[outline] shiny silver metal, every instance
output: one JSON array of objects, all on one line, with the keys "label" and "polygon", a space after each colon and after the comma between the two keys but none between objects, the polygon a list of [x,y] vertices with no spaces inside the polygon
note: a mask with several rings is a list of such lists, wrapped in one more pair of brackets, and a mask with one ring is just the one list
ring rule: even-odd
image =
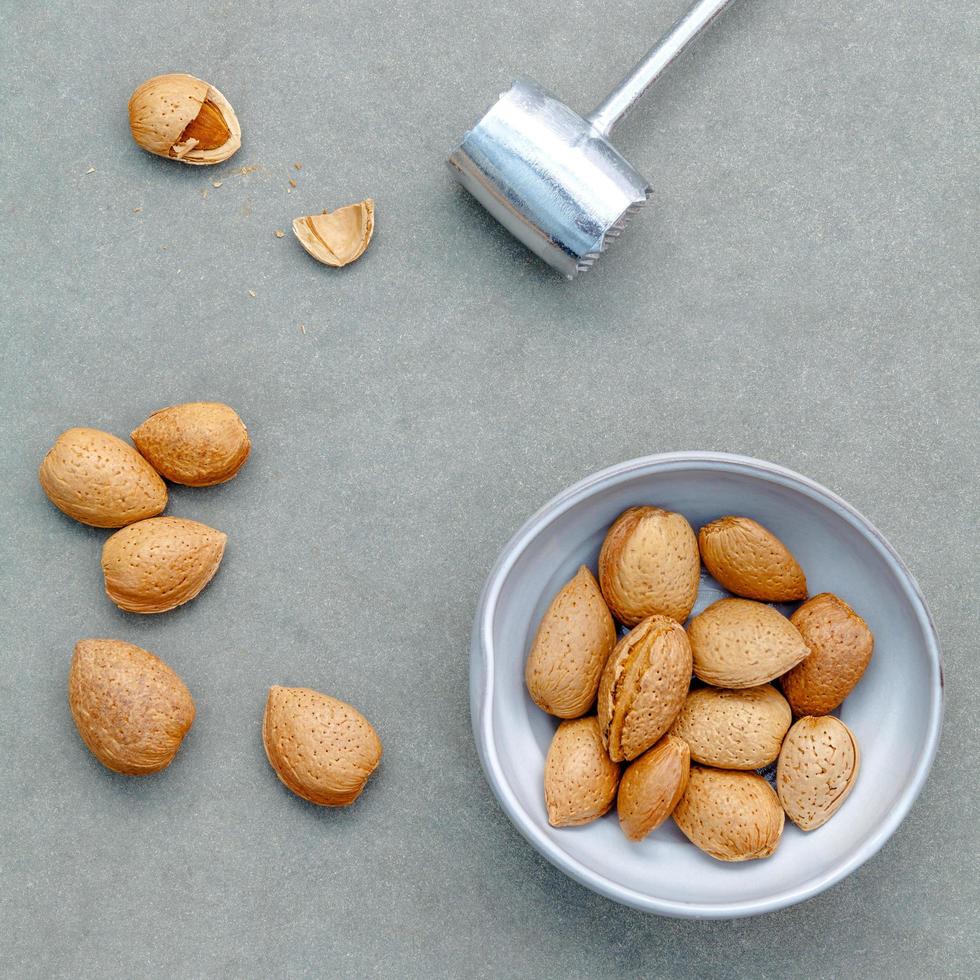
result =
[{"label": "shiny silver metal", "polygon": [[468,133],[447,160],[452,172],[468,191],[519,240],[568,279],[590,268],[652,192],[649,184],[607,140],[610,131],[688,45],[706,27],[727,7],[731,0],[698,0],[591,114],[584,118],[529,79],[518,79]]}]

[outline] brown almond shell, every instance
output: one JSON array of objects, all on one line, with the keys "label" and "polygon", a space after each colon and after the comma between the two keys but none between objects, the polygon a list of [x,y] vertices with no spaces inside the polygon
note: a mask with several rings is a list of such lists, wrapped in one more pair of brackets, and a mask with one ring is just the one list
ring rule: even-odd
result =
[{"label": "brown almond shell", "polygon": [[610,528],[601,548],[598,565],[600,585],[608,606],[619,621],[632,627],[650,615],[664,615],[681,622],[687,619],[696,599],[700,578],[700,564],[696,537],[690,525],[682,515],[654,507],[632,507],[620,515]]},{"label": "brown almond shell", "polygon": [[350,805],[361,793],[382,758],[382,745],[374,728],[358,710],[343,701],[310,689],[273,686],[269,691],[263,719],[262,738],[268,761],[282,783],[295,794],[312,803],[323,806],[338,807]]},{"label": "brown almond shell", "polygon": [[828,714],[840,706],[861,679],[872,658],[875,637],[866,623],[845,601],[830,593],[821,593],[803,604],[790,616],[790,621],[799,630],[809,651],[807,657],[781,677],[780,685],[796,716]]},{"label": "brown almond shell", "polygon": [[193,487],[204,487],[223,483],[235,477],[248,458],[251,447],[247,429],[235,410],[225,404],[209,402],[194,402],[170,406],[154,413],[132,432],[131,438],[142,456],[163,476],[172,482]]},{"label": "brown almond shell", "polygon": [[110,639],[83,639],[76,644],[68,675],[68,699],[71,712],[80,736],[94,756],[109,769],[127,775],[145,775],[165,769],[174,758],[195,717],[194,702],[184,682],[167,664],[149,652],[129,643]]},{"label": "brown almond shell", "polygon": [[686,789],[690,766],[690,754],[686,741],[667,734],[654,746],[630,764],[622,775],[617,796],[618,815],[621,827],[627,838],[634,841],[640,841],[667,820]]},{"label": "brown almond shell", "polygon": [[735,862],[764,858],[774,853],[780,841],[784,825],[784,812],[775,793],[765,779],[754,773],[692,766],[686,790],[672,813],[673,819],[684,835],[701,850],[720,861]]},{"label": "brown almond shell", "polygon": [[586,714],[594,704],[602,670],[616,642],[616,627],[593,575],[587,567],[581,566],[577,573],[556,595],[542,618],[527,658],[524,678],[531,698],[544,711],[562,718],[574,718]]},{"label": "brown almond shell", "polygon": [[654,745],[669,728],[682,706],[690,685],[692,662],[691,651],[685,631],[676,621],[666,616],[654,615],[644,620],[620,640],[608,659],[601,678],[597,700],[599,725],[609,754],[614,761],[632,760]]},{"label": "brown almond shell", "polygon": [[607,813],[614,803],[620,772],[620,766],[611,760],[603,744],[595,715],[583,718],[563,721],[557,728],[545,760],[544,783],[544,794],[549,823],[556,827],[578,826],[595,820]]},{"label": "brown almond shell", "polygon": [[702,527],[697,535],[701,558],[709,573],[727,590],[738,596],[766,602],[786,602],[806,598],[807,586],[804,572],[785,544],[764,526],[747,517],[725,516]]}]

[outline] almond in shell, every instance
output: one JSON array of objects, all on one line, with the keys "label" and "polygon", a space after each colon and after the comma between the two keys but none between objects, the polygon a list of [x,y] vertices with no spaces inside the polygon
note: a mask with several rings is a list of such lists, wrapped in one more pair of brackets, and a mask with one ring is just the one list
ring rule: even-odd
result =
[{"label": "almond in shell", "polygon": [[99,761],[113,771],[129,775],[144,775],[165,769],[174,758],[195,717],[195,705],[183,681],[169,666],[152,654],[132,644],[113,639],[84,639],[76,644],[68,679],[68,697],[70,709],[81,738]]},{"label": "almond in shell", "polygon": [[562,721],[555,733],[545,761],[544,794],[549,823],[556,828],[585,824],[597,819],[609,811],[615,798],[620,772],[620,766],[610,759],[603,744],[596,716]]},{"label": "almond in shell", "polygon": [[796,666],[809,652],[798,630],[788,619],[770,606],[747,599],[726,598],[716,602],[690,621],[687,628],[693,655],[694,672],[698,678],[714,686],[729,688],[753,687],[770,681]]},{"label": "almond in shell", "polygon": [[608,605],[616,617],[627,626],[633,626],[650,615],[665,615],[682,623],[688,617],[696,599],[700,578],[700,563],[696,538],[690,525],[682,515],[654,507],[633,507],[620,515],[608,531],[599,555],[599,581]]},{"label": "almond in shell", "polygon": [[80,522],[94,527],[116,528],[157,515],[165,509],[167,502],[167,486],[148,462],[131,446],[110,433],[90,428],[70,428],[60,435],[40,466],[39,481],[48,498],[62,512]]},{"label": "almond in shell", "polygon": [[673,812],[673,820],[688,839],[707,854],[721,861],[736,862],[768,857],[777,849],[784,826],[784,813],[776,794],[763,777],[753,773],[692,766],[686,790]]},{"label": "almond in shell", "polygon": [[670,816],[686,789],[690,766],[690,755],[686,741],[667,734],[654,746],[628,766],[621,779],[617,799],[618,814],[622,830],[629,840],[640,841],[660,825]]},{"label": "almond in shell", "polygon": [[691,690],[670,732],[685,741],[695,762],[722,769],[751,770],[765,767],[777,758],[784,737],[792,721],[792,713],[787,702],[773,686],[767,684],[738,690],[708,687]]},{"label": "almond in shell", "polygon": [[163,477],[175,483],[197,487],[204,487],[222,483],[234,478],[247,459],[251,449],[247,429],[238,414],[226,404],[207,402],[195,402],[171,406],[155,412],[132,433],[131,438],[141,453]]},{"label": "almond in shell", "polygon": [[275,686],[270,689],[264,714],[262,736],[268,761],[282,783],[295,794],[317,805],[337,807],[350,805],[360,794],[382,758],[382,745],[372,725],[357,709],[342,701],[310,689]]},{"label": "almond in shell", "polygon": [[231,157],[241,146],[241,128],[234,111],[226,98],[212,85],[189,74],[173,73],[153,77],[138,87],[130,98],[128,106],[131,132],[136,144],[153,154],[193,165],[206,165],[220,163]]},{"label": "almond in shell", "polygon": [[121,610],[138,613],[161,613],[172,609],[195,598],[214,576],[222,559],[226,542],[226,534],[198,522],[172,517],[158,517],[132,524],[109,537],[104,544],[101,561],[107,595]]},{"label": "almond in shell", "polygon": [[676,621],[666,616],[654,615],[644,620],[619,642],[608,659],[601,677],[598,695],[598,718],[603,740],[613,761],[632,760],[654,745],[669,728],[682,706],[690,685],[692,662],[691,648],[684,630]]},{"label": "almond in shell", "polygon": [[762,525],[747,517],[726,516],[702,527],[698,535],[701,558],[709,573],[727,590],[738,596],[768,602],[786,602],[805,598],[807,591],[806,579],[802,569],[792,554],[779,538]]},{"label": "almond in shell", "polygon": [[602,669],[616,642],[616,628],[594,577],[587,567],[582,566],[577,573],[555,596],[541,621],[527,659],[525,677],[527,688],[534,702],[545,711],[562,718],[576,718],[588,712],[594,703]]},{"label": "almond in shell", "polygon": [[835,716],[803,717],[792,726],[784,741],[777,768],[777,788],[780,802],[788,817],[804,832],[815,829],[826,823],[841,806],[854,787],[860,765],[860,755],[857,742],[851,730]]},{"label": "almond in shell", "polygon": [[796,716],[829,714],[840,705],[856,686],[871,660],[874,643],[873,634],[865,621],[845,602],[831,593],[821,593],[799,607],[790,618],[803,637],[809,651],[805,659],[781,678],[782,689]]}]

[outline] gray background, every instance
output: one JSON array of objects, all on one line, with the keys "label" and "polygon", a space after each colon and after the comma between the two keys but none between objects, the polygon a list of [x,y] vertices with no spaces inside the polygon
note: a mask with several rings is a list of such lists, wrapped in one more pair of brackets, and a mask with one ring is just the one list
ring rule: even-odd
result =
[{"label": "gray background", "polygon": [[[524,71],[586,110],[681,10],[685,0],[610,3],[359,0],[355,3],[107,2],[8,3],[0,8],[4,116],[2,198],[2,639],[0,643],[0,973],[11,976],[929,976],[975,976],[978,948],[976,549],[977,357],[971,122],[977,20],[974,3],[740,1],[620,130],[618,146],[655,185],[656,198],[594,272],[571,285],[554,277],[498,230],[452,183],[443,156],[515,74]],[[843,883],[804,905],[756,920],[708,924],[662,920],[621,908],[574,885],[536,855],[503,817],[484,782],[470,737],[467,696],[467,638],[481,583],[511,532],[549,496],[598,467],[650,452],[692,448],[740,451],[796,468],[842,494],[883,530],[917,575],[937,621],[946,658],[947,722],[937,766],[912,814],[881,853]],[[230,544],[218,578],[196,602],[159,618],[122,615],[103,596],[97,555],[106,533],[76,525],[50,506],[36,484],[36,466],[60,430],[77,423],[126,434],[154,408],[199,397],[232,403],[250,426],[255,453],[238,480],[210,491],[174,490],[170,511],[226,530]],[[181,673],[197,699],[198,719],[173,767],[138,781],[104,771],[78,740],[64,700],[67,662],[78,637],[113,635],[153,649]],[[357,805],[341,813],[311,807],[282,790],[264,759],[258,725],[270,683],[316,686],[356,703],[377,725],[386,747],[383,766]],[[129,140],[125,102],[139,81],[164,70],[189,70],[216,83],[243,121],[244,147],[227,165],[202,171],[147,156]],[[287,232],[291,217],[374,196],[378,231],[364,259],[339,273],[314,264]]]}]

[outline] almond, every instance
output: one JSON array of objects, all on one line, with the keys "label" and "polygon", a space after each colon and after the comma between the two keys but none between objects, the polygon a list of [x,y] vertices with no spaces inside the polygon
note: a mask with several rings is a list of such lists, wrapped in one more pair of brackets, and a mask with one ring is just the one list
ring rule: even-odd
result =
[{"label": "almond", "polygon": [[558,593],[543,616],[528,656],[525,673],[527,689],[535,703],[545,711],[562,718],[580,717],[591,709],[595,700],[601,672],[616,642],[616,628],[594,577],[587,567],[582,566],[577,573]]},{"label": "almond", "polygon": [[269,692],[264,715],[262,735],[267,758],[282,783],[295,794],[312,803],[323,806],[348,806],[359,796],[383,756],[381,743],[373,727],[363,715],[350,705],[327,695],[308,689],[273,686]]},{"label": "almond", "polygon": [[698,535],[701,558],[709,573],[727,590],[741,597],[769,602],[783,602],[804,599],[807,593],[806,577],[789,549],[769,530],[748,517],[726,516],[702,527]]},{"label": "almond", "polygon": [[619,765],[612,761],[605,750],[595,715],[589,717],[564,721],[558,726],[546,757],[544,777],[544,794],[549,823],[556,828],[585,824],[602,816],[610,809],[615,798],[620,769]]},{"label": "almond", "polygon": [[715,602],[689,623],[687,629],[693,655],[694,673],[703,681],[720,687],[733,688],[754,687],[776,678],[799,663],[807,655],[808,650],[799,632],[788,619],[771,607],[751,600],[727,598]]},{"label": "almond", "polygon": [[175,483],[197,487],[211,486],[233,479],[248,458],[251,449],[247,429],[238,414],[227,405],[208,402],[193,402],[173,406],[156,411],[130,435],[141,453],[163,477]]},{"label": "almond", "polygon": [[189,164],[204,165],[220,163],[231,157],[241,146],[241,128],[233,109],[226,99],[213,85],[191,75],[176,73],[157,76],[146,81],[135,90],[128,103],[131,132],[136,143],[148,152]]},{"label": "almond", "polygon": [[101,561],[107,594],[118,607],[126,611],[140,613],[158,613],[170,610],[194,598],[214,576],[221,561],[226,543],[226,535],[198,522],[170,517],[158,517],[132,524],[109,537],[104,544]]},{"label": "almond", "polygon": [[789,619],[799,630],[809,651],[805,659],[781,678],[782,689],[796,715],[825,715],[836,709],[854,689],[871,660],[874,643],[873,635],[866,622],[844,601],[831,593],[822,593],[800,606]]},{"label": "almond", "polygon": [[691,691],[671,729],[672,734],[684,740],[690,748],[691,758],[698,763],[722,769],[751,770],[765,767],[777,758],[784,737],[792,721],[792,713],[787,702],[773,686],[765,685],[737,690],[708,687]]},{"label": "almond", "polygon": [[161,478],[134,448],[112,434],[91,428],[70,428],[60,435],[40,466],[39,481],[48,498],[62,512],[80,522],[95,527],[116,528],[157,515],[165,509],[167,502],[167,489]]},{"label": "almond", "polygon": [[763,777],[753,773],[692,766],[686,790],[672,813],[678,827],[692,843],[711,856],[722,861],[734,862],[768,857],[777,849],[784,825],[784,814],[776,794]]},{"label": "almond", "polygon": [[676,621],[665,616],[655,615],[644,620],[619,642],[608,659],[600,680],[598,696],[598,718],[604,742],[613,761],[632,760],[654,745],[669,728],[681,708],[690,685],[692,662],[691,648],[684,630]]},{"label": "almond", "polygon": [[640,841],[665,821],[671,814],[687,786],[690,764],[690,755],[687,744],[681,739],[667,734],[653,747],[628,766],[621,779],[617,802],[620,824],[628,839]]},{"label": "almond", "polygon": [[696,538],[690,525],[682,515],[648,506],[631,508],[620,515],[607,533],[599,557],[599,579],[607,604],[617,618],[627,626],[633,626],[650,615],[665,615],[682,622],[688,617],[696,599],[700,577],[700,565]]},{"label": "almond", "polygon": [[802,717],[791,728],[784,741],[777,768],[777,786],[780,802],[787,815],[801,830],[808,831],[820,827],[838,810],[854,787],[860,764],[860,753],[855,737],[845,724],[834,716]]},{"label": "almond", "polygon": [[292,223],[293,232],[305,251],[322,264],[334,267],[341,267],[352,263],[365,252],[372,238],[374,227],[374,203],[372,199],[366,199],[358,203],[346,206],[331,212],[325,210],[322,214],[295,218]]},{"label": "almond", "polygon": [[110,770],[129,775],[144,775],[165,769],[174,758],[195,717],[195,705],[183,681],[169,666],[152,654],[132,644],[113,639],[84,639],[76,644],[68,675],[68,697],[70,709],[81,738],[96,758]]}]

